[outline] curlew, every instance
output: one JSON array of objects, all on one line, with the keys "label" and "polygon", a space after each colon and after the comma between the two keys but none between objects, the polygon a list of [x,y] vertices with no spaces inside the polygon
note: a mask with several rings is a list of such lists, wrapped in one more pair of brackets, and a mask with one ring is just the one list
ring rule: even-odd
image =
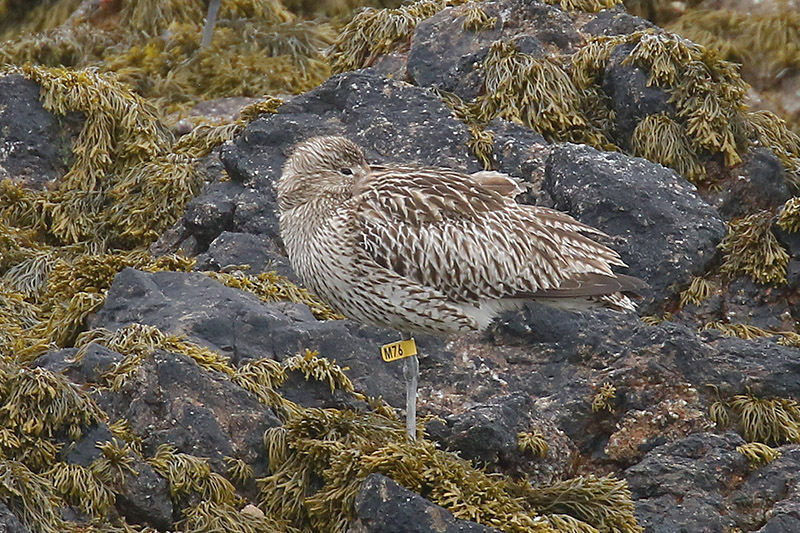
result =
[{"label": "curlew", "polygon": [[[401,166],[369,166],[359,146],[342,136],[313,137],[298,144],[287,159],[277,186],[281,234],[292,266],[307,287],[344,315],[362,323],[390,328],[402,332],[402,339],[410,339],[412,333],[446,334],[484,329],[499,313],[533,300],[569,309],[583,309],[600,305],[633,310],[633,303],[624,295],[647,285],[639,279],[612,272],[612,266],[626,266],[615,251],[591,239],[604,233],[550,208],[518,204],[514,199],[520,190],[515,180],[497,172],[481,172],[471,175],[448,169]],[[416,355],[405,359],[404,372],[407,388],[407,431],[411,439],[416,437],[415,415],[418,362]]]}]

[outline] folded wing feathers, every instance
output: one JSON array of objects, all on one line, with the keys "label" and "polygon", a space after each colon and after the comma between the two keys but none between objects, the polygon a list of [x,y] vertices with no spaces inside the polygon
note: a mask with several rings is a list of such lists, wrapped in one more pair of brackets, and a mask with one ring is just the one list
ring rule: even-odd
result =
[{"label": "folded wing feathers", "polygon": [[[576,278],[583,284],[590,284],[590,277],[580,280],[587,273],[613,278],[612,265],[624,266],[617,253],[582,234],[603,235],[600,231],[579,222],[563,213],[545,208],[517,204],[512,200],[516,194],[503,174],[495,173],[477,178],[449,171],[383,167],[370,173],[370,183],[360,185],[360,193],[353,201],[354,214],[362,235],[358,241],[377,263],[421,284],[435,288],[452,298],[471,301],[528,295],[543,291],[555,294],[564,281]],[[489,188],[479,184],[480,179],[489,183]]]}]

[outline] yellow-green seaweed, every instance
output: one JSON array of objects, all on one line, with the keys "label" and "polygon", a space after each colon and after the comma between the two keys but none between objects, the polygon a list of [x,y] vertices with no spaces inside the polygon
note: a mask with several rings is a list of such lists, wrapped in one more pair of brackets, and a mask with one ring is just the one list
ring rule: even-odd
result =
[{"label": "yellow-green seaweed", "polygon": [[699,162],[697,154],[690,144],[686,133],[683,127],[666,113],[652,114],[640,120],[633,132],[631,140],[632,154],[674,169],[681,175],[693,182],[701,182],[706,179],[706,170]]},{"label": "yellow-green seaweed", "polygon": [[148,461],[153,468],[162,476],[168,480],[171,496],[176,500],[190,493],[197,493],[203,500],[220,504],[232,504],[235,500],[235,488],[227,479],[212,471],[206,459],[180,452],[172,444],[162,444]]},{"label": "yellow-green seaweed", "polygon": [[592,400],[592,412],[598,412],[604,410],[608,410],[609,412],[613,412],[614,406],[614,402],[616,395],[616,387],[607,382],[601,385],[595,394]]},{"label": "yellow-green seaweed", "polygon": [[622,0],[545,0],[545,3],[552,5],[559,5],[564,11],[583,11],[591,13],[595,13],[605,9],[610,9],[617,5],[622,3]]},{"label": "yellow-green seaweed", "polygon": [[780,210],[777,221],[778,226],[785,231],[790,232],[796,232],[800,231],[800,197],[793,197],[786,201]]},{"label": "yellow-green seaweed", "polygon": [[329,49],[328,54],[333,73],[338,73],[358,69],[369,65],[379,54],[387,54],[408,41],[419,22],[434,15],[446,7],[463,3],[459,0],[419,0],[411,4],[392,9],[381,9],[367,8],[356,14],[353,18],[342,30]]},{"label": "yellow-green seaweed", "polygon": [[464,12],[464,20],[462,24],[462,29],[476,32],[479,31],[493,29],[497,22],[497,17],[489,17],[481,6],[473,6],[467,7]]},{"label": "yellow-green seaweed", "polygon": [[758,442],[752,442],[737,447],[736,451],[740,453],[746,457],[752,468],[756,468],[770,463],[781,456],[781,452],[765,444]]},{"label": "yellow-green seaweed", "polygon": [[760,398],[749,392],[745,394],[740,394],[726,400],[720,399],[713,403],[710,409],[710,416],[712,420],[720,425],[736,424],[743,438],[749,443],[758,442],[766,444],[800,443],[800,407],[796,400],[785,398]]},{"label": "yellow-green seaweed", "polygon": [[520,451],[524,453],[530,453],[535,456],[542,458],[546,456],[549,450],[549,444],[542,433],[534,430],[535,431],[523,432],[519,432],[517,435],[517,444]]},{"label": "yellow-green seaweed", "polygon": [[747,216],[729,221],[727,234],[719,245],[720,250],[725,254],[724,262],[720,269],[721,272],[730,276],[747,275],[757,282],[763,284],[786,284],[786,270],[789,260],[789,255],[774,235],[771,228],[774,216],[770,211],[764,211]]},{"label": "yellow-green seaweed", "polygon": [[688,287],[680,293],[680,299],[679,306],[682,308],[689,304],[698,305],[709,298],[716,287],[714,283],[703,277],[695,276],[692,279]]}]

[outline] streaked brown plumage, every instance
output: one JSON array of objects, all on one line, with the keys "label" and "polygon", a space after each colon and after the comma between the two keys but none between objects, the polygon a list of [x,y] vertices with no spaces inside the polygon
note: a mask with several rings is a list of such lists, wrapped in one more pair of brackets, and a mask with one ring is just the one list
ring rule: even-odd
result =
[{"label": "streaked brown plumage", "polygon": [[513,180],[499,173],[485,172],[468,175],[453,170],[396,166],[369,166],[358,146],[343,137],[315,137],[298,144],[284,166],[277,186],[282,237],[294,269],[308,287],[342,313],[355,320],[407,332],[444,333],[482,329],[501,311],[521,306],[526,300],[541,300],[550,304],[584,308],[599,300],[620,308],[634,308],[622,293],[646,286],[638,279],[614,273],[611,266],[625,266],[616,252],[588,237],[603,233],[553,209],[517,204],[513,199],[520,190]]}]

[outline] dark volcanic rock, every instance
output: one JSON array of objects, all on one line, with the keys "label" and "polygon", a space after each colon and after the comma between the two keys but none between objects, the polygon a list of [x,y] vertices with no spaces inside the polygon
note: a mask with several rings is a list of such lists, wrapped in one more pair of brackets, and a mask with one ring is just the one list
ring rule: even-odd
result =
[{"label": "dark volcanic rock", "polygon": [[494,134],[492,158],[494,166],[497,170],[511,176],[520,177],[531,183],[534,195],[530,197],[524,195],[518,200],[524,203],[537,203],[536,193],[540,192],[541,182],[544,176],[546,156],[549,152],[549,146],[542,135],[518,124],[501,119],[495,119],[487,126],[486,130]]},{"label": "dark volcanic rock", "polygon": [[[634,410],[656,412],[663,406],[676,406],[673,412],[691,412],[679,406],[685,403],[700,410],[687,425],[683,417],[667,419],[640,437],[653,444],[663,435],[679,435],[705,428],[709,423],[703,414],[717,396],[707,385],[713,385],[722,397],[746,393],[748,389],[760,397],[797,397],[800,390],[800,357],[797,350],[766,338],[750,341],[727,337],[711,331],[698,336],[693,329],[667,322],[650,327],[634,316],[605,311],[578,315],[531,305],[522,311],[507,314],[490,329],[488,336],[497,346],[472,347],[465,354],[457,344],[455,361],[479,358],[492,368],[488,378],[472,378],[474,383],[469,390],[473,396],[485,389],[500,392],[523,391],[533,396],[538,415],[552,421],[586,454],[601,456],[608,437],[620,430],[615,424],[622,421],[618,414]],[[593,412],[591,402],[599,387],[605,381],[617,387],[612,413]],[[442,367],[428,377],[438,382],[460,379],[462,370]],[[704,395],[708,398],[704,407],[699,401]]]},{"label": "dark volcanic rock", "polygon": [[692,435],[681,441],[657,448],[645,456],[640,463],[626,470],[625,475],[636,502],[636,514],[640,524],[649,533],[672,533],[677,531],[696,532],[726,532],[737,525],[734,518],[729,515],[729,507],[724,498],[732,486],[749,472],[746,459],[734,449],[745,442],[736,434],[727,434],[722,436],[706,433]]},{"label": "dark volcanic rock", "polygon": [[[432,420],[426,427],[427,432],[446,449],[458,452],[461,457],[517,477],[522,476],[535,484],[548,484],[572,475],[571,467],[577,449],[568,437],[534,409],[530,397],[523,393],[518,392],[505,396],[498,397],[472,407],[460,414],[447,416],[443,423],[440,419]],[[538,433],[548,443],[548,451],[544,457],[536,457],[529,451],[522,452],[519,448],[518,434],[531,431]]]},{"label": "dark volcanic rock", "polygon": [[[728,498],[732,504],[740,527],[746,530],[757,530],[762,533],[800,531],[800,445],[789,445],[780,448],[781,456],[770,463],[753,470],[748,477]],[[758,528],[763,524],[763,528]]]},{"label": "dark volcanic rock", "polygon": [[[679,286],[688,284],[692,276],[702,274],[715,258],[717,245],[725,234],[725,225],[714,210],[699,197],[695,188],[671,170],[645,160],[615,153],[601,152],[584,145],[561,144],[553,147],[548,160],[543,188],[553,199],[555,208],[565,211],[585,223],[601,229],[611,237],[611,247],[618,251],[629,267],[627,273],[646,280],[651,287],[641,292],[659,304]],[[646,312],[650,307],[644,304],[643,308]]]},{"label": "dark volcanic rock", "polygon": [[159,444],[169,443],[177,447],[179,451],[208,458],[217,471],[225,472],[223,456],[241,457],[264,473],[266,465],[262,437],[266,429],[280,424],[270,409],[259,403],[253,394],[234,384],[226,377],[203,370],[189,357],[157,350],[141,364],[135,375],[119,393],[109,391],[98,397],[98,404],[113,418],[127,418],[135,434],[143,436],[143,446],[147,453],[153,453]]},{"label": "dark volcanic rock", "polygon": [[631,137],[638,123],[647,116],[664,112],[671,116],[676,114],[674,106],[669,102],[670,96],[665,90],[654,85],[648,87],[649,72],[642,68],[631,64],[624,64],[636,44],[631,43],[619,46],[612,52],[602,78],[602,89],[609,98],[612,109],[615,113],[616,130],[617,136],[613,141],[626,150],[630,150]]},{"label": "dark volcanic rock", "polygon": [[465,99],[471,99],[478,95],[483,85],[483,63],[491,44],[498,40],[513,40],[519,51],[538,57],[546,56],[546,51],[556,47],[560,52],[573,53],[581,42],[572,17],[558,8],[539,1],[510,0],[506,1],[480,3],[479,7],[490,17],[495,17],[497,21],[493,28],[479,31],[463,30],[465,12],[477,4],[469,4],[447,8],[418,24],[412,42],[407,65],[409,76],[417,85],[434,87],[456,94]]},{"label": "dark volcanic rock", "polygon": [[773,210],[785,203],[792,195],[792,191],[786,177],[786,172],[780,161],[770,150],[761,147],[753,149],[743,156],[743,163],[732,170],[733,177],[721,187],[719,191],[709,191],[706,195],[710,197],[713,205],[717,208],[721,216],[728,220],[732,218],[745,216],[761,210],[769,209]]},{"label": "dark volcanic rock", "polygon": [[648,20],[627,13],[621,5],[609,9],[605,9],[595,14],[593,18],[581,27],[581,31],[589,34],[595,36],[603,35],[608,36],[629,34],[633,32],[655,27],[653,23]]},{"label": "dark volcanic rock", "polygon": [[363,148],[368,161],[386,163],[392,162],[413,163],[464,169],[473,172],[481,169],[465,147],[469,136],[466,126],[454,117],[450,109],[431,91],[385,78],[368,69],[334,76],[314,90],[294,98],[279,108],[278,113],[262,117],[248,125],[242,134],[223,150],[222,158],[226,168],[233,179],[260,189],[267,188],[278,178],[289,149],[296,143],[314,135],[335,134],[345,135]]},{"label": "dark volcanic rock", "polygon": [[[191,340],[230,357],[233,363],[265,357],[281,360],[306,349],[317,350],[322,355],[350,368],[349,375],[359,389],[372,396],[382,396],[394,406],[405,406],[401,364],[387,364],[380,361],[379,346],[397,339],[397,334],[388,330],[365,327],[349,321],[317,321],[305,305],[282,302],[264,303],[251,293],[227,287],[203,274],[167,272],[148,273],[126,268],[115,279],[109,291],[105,305],[92,320],[93,327],[103,327],[114,330],[132,323],[152,324],[167,333],[187,336]],[[297,389],[289,385],[284,387],[287,397],[309,406],[334,406],[347,398],[331,398],[328,384],[297,382]],[[440,339],[425,337],[417,339],[423,353],[447,354]]]},{"label": "dark volcanic rock", "polygon": [[19,520],[3,502],[0,502],[0,532],[5,533],[32,533],[29,529],[22,524]]},{"label": "dark volcanic rock", "polygon": [[300,283],[282,249],[277,247],[274,241],[267,236],[247,233],[234,233],[225,231],[212,241],[206,252],[198,256],[195,269],[199,271],[220,271],[231,265],[249,265],[251,269],[246,272],[254,275],[261,272],[274,271],[296,283]]},{"label": "dark volcanic rock", "polygon": [[450,512],[415,493],[399,485],[388,477],[378,474],[371,474],[364,481],[355,501],[356,521],[349,528],[350,533],[490,533],[499,531],[473,522],[456,519]]},{"label": "dark volcanic rock", "polygon": [[73,113],[63,117],[58,117],[45,109],[39,100],[40,87],[37,83],[25,79],[22,75],[14,74],[0,77],[0,180],[10,178],[15,182],[38,190],[51,185],[65,174],[69,168],[72,157],[71,146],[79,131],[82,121],[80,114]]},{"label": "dark volcanic rock", "polygon": [[116,508],[130,523],[147,524],[160,530],[168,530],[174,519],[174,508],[167,480],[156,473],[152,467],[137,456],[133,468],[135,474],[128,471],[124,472],[125,476],[123,488],[116,497]]}]

